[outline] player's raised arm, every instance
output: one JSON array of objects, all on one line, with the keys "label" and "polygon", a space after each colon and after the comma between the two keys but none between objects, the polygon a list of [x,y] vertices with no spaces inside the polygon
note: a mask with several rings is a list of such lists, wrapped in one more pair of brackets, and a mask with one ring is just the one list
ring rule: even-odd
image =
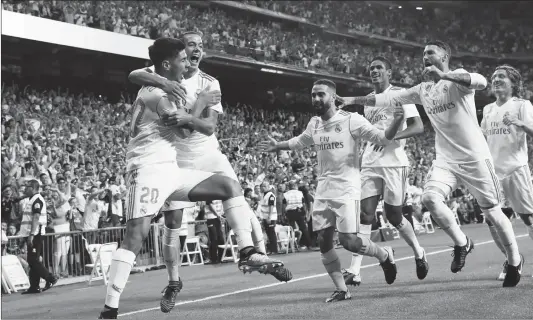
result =
[{"label": "player's raised arm", "polygon": [[397,133],[394,139],[397,140],[404,139],[415,136],[424,132],[424,128],[422,120],[415,105],[413,104],[409,104],[407,105],[403,105],[404,116],[407,126],[403,131]]},{"label": "player's raised arm", "polygon": [[384,93],[373,95],[368,96],[350,97],[337,97],[337,100],[343,104],[338,108],[341,108],[347,105],[354,105],[352,104],[368,106],[387,107],[394,107],[398,105],[415,104],[422,104],[420,98],[420,84],[406,90],[400,91],[391,91]]},{"label": "player's raised arm", "polygon": [[274,139],[270,137],[267,141],[263,141],[259,143],[260,150],[268,152],[275,152],[281,150],[294,150],[303,149],[312,146],[314,143],[311,132],[310,125],[310,121],[305,131],[298,136],[282,142],[278,142]]},{"label": "player's raised arm", "polygon": [[390,125],[387,129],[383,130],[378,129],[370,123],[367,119],[360,115],[355,113],[350,116],[350,132],[354,138],[359,138],[380,145],[385,145],[389,143],[393,140],[398,130],[402,125],[404,117],[403,106],[396,106],[394,113],[394,118]]},{"label": "player's raised arm", "polygon": [[185,87],[178,82],[169,80],[158,75],[154,71],[153,67],[148,67],[146,68],[138,69],[131,72],[128,77],[128,80],[133,83],[142,86],[150,86],[159,88],[166,92],[167,94],[176,98],[186,99],[186,91]]},{"label": "player's raised arm", "polygon": [[442,80],[450,81],[463,87],[469,90],[461,90],[465,93],[469,93],[473,90],[484,90],[487,85],[487,81],[485,77],[477,73],[469,73],[462,69],[460,69],[450,72],[445,72],[441,70],[435,66],[429,66],[424,69],[422,74],[423,78],[427,76],[435,80],[435,82]]}]

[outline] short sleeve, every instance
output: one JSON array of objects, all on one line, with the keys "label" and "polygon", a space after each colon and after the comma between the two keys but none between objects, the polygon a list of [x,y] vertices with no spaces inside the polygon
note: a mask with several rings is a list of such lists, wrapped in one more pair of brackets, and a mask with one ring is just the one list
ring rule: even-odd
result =
[{"label": "short sleeve", "polygon": [[404,111],[404,117],[405,119],[417,117],[420,117],[420,115],[416,107],[416,105],[412,104],[407,104],[402,106]]},{"label": "short sleeve", "polygon": [[[215,79],[208,85],[209,91],[221,91],[220,85],[218,80]],[[223,108],[221,103],[219,103],[215,105],[210,107],[210,109],[211,109],[219,113],[219,114],[223,114]]]},{"label": "short sleeve", "polygon": [[276,204],[276,199],[274,195],[270,195],[268,199],[268,205],[271,206]]},{"label": "short sleeve", "polygon": [[378,129],[374,126],[365,118],[357,113],[351,113],[350,116],[349,125],[349,129],[351,134],[354,139],[360,139],[371,142],[375,144],[382,145],[387,144],[391,141],[385,138],[384,131]]},{"label": "short sleeve", "polygon": [[290,139],[288,143],[291,150],[298,149],[303,149],[311,146],[315,143],[314,142],[312,135],[312,131],[311,127],[312,123],[315,123],[315,121],[321,121],[315,117],[313,117],[308,124],[304,132],[298,136],[291,139]]},{"label": "short sleeve", "polygon": [[533,106],[530,101],[526,100],[525,100],[520,109],[519,115],[519,119],[525,123],[529,125],[533,124]]},{"label": "short sleeve", "polygon": [[39,214],[41,213],[44,206],[44,204],[42,200],[38,198],[39,199],[36,199],[32,205],[32,214]]}]

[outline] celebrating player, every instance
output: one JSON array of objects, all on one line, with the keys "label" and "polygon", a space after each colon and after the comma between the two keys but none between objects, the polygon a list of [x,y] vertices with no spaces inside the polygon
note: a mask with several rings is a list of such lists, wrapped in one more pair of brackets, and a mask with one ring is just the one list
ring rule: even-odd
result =
[{"label": "celebrating player", "polygon": [[[529,235],[533,240],[533,186],[531,180],[531,174],[528,163],[527,135],[533,137],[533,107],[528,100],[521,99],[522,78],[518,70],[507,64],[496,68],[492,76],[492,91],[496,97],[496,101],[484,107],[481,127],[487,139],[488,145],[494,160],[495,172],[501,184],[504,194],[510,205],[520,216],[528,228]],[[494,224],[487,220],[490,231],[498,248],[506,255],[506,243],[500,238]],[[505,261],[503,271],[498,280],[504,280],[507,273],[509,261]]]},{"label": "celebrating player", "polygon": [[[187,113],[176,113],[164,118],[166,125],[186,124],[185,128],[194,129],[190,135],[176,139],[175,146],[177,153],[177,161],[180,168],[187,168],[222,174],[237,182],[238,179],[226,156],[219,151],[219,143],[214,134],[218,117],[223,111],[220,101],[221,95],[219,81],[198,69],[204,53],[203,48],[202,35],[197,32],[188,32],[183,35],[182,40],[186,46],[185,51],[189,61],[189,67],[184,73],[184,77],[181,83],[164,81],[149,68],[132,71],[129,77],[130,81],[140,85],[149,85],[157,87],[165,91],[179,100],[183,99],[185,103],[184,107]],[[279,267],[263,270],[281,281],[290,281],[293,275],[277,260],[267,260],[266,253],[261,227],[250,207],[245,211],[236,212],[230,208],[224,206],[228,221],[236,236],[240,251],[239,268],[246,272],[254,270],[246,261],[247,257],[264,259],[266,263],[274,263]],[[178,236],[183,208],[194,206],[192,202],[169,201],[164,204],[163,210],[165,217],[177,217],[172,223],[165,224],[163,242],[163,251],[169,276],[169,284],[164,290],[160,305],[163,312],[170,312],[175,305],[176,297],[182,287],[182,282],[178,274],[177,265],[170,269],[169,264],[173,264],[173,259],[167,260],[166,256],[179,258],[179,247],[174,244]],[[256,251],[262,253],[262,256],[251,256]],[[249,218],[242,217],[245,213]],[[171,219],[165,219],[166,223]]]},{"label": "celebrating player", "polygon": [[[149,232],[152,217],[159,212],[166,199],[174,201],[195,201],[223,200],[228,215],[241,216],[248,222],[246,213],[249,209],[238,182],[226,176],[202,171],[179,168],[176,163],[177,153],[174,143],[177,134],[182,134],[181,126],[167,126],[163,124],[162,116],[175,113],[186,114],[185,110],[170,101],[166,93],[162,89],[151,87],[143,87],[139,92],[134,105],[130,131],[130,140],[127,150],[127,183],[128,191],[126,203],[126,234],[120,248],[114,253],[110,269],[104,309],[100,314],[101,319],[117,318],[119,300],[128,278],[136,256]],[[168,38],[159,38],[149,49],[150,60],[154,63],[156,75],[178,82],[189,65],[184,43],[179,40]],[[247,249],[242,256],[244,266],[251,268],[275,268],[278,264],[254,250],[251,238],[242,244]],[[178,246],[179,230],[165,230],[164,246]],[[165,250],[165,260],[171,261],[171,269],[175,270],[181,259],[174,255],[178,250]],[[239,226],[239,219],[233,219],[234,228],[242,230],[249,226]],[[180,279],[170,279],[175,282]]]},{"label": "celebrating player", "polygon": [[[361,184],[361,221],[359,236],[365,236],[370,238],[372,223],[375,217],[377,206],[381,196],[383,196],[385,213],[389,222],[397,229],[402,237],[414,251],[415,258],[416,272],[419,279],[425,279],[429,269],[424,250],[419,244],[411,224],[403,215],[402,207],[407,189],[407,182],[409,161],[404,150],[405,139],[423,132],[423,124],[415,105],[409,104],[403,106],[406,124],[402,124],[402,131],[395,136],[395,140],[399,140],[384,146],[375,145],[369,141],[365,146],[362,157]],[[375,90],[371,95],[404,89],[390,85],[390,79],[392,75],[392,66],[389,60],[381,56],[377,56],[371,62],[369,70],[371,79]],[[385,130],[394,119],[392,107],[377,107],[365,106],[364,111],[366,119],[379,129]],[[353,252],[351,265],[343,274],[346,285],[357,285],[361,283],[360,269],[363,256]]]},{"label": "celebrating player", "polygon": [[500,184],[496,176],[489,148],[477,121],[474,96],[476,90],[483,90],[487,84],[486,78],[476,73],[469,73],[462,69],[449,71],[449,62],[451,51],[448,45],[441,41],[432,41],[426,45],[423,56],[424,67],[423,76],[432,79],[403,91],[395,91],[364,97],[341,98],[345,104],[354,104],[376,106],[391,106],[411,103],[422,104],[436,132],[436,156],[424,187],[423,202],[439,225],[455,242],[451,270],[454,274],[464,268],[466,257],[475,245],[462,231],[455,220],[454,215],[445,203],[446,196],[455,189],[459,180],[464,183],[477,200],[485,216],[495,227],[505,247],[509,264],[508,271],[503,286],[516,286],[520,280],[522,262],[512,225],[502,211],[500,205]]},{"label": "celebrating player", "polygon": [[365,140],[381,146],[387,145],[394,137],[403,122],[403,110],[400,106],[395,110],[394,119],[385,132],[373,126],[363,117],[356,113],[352,114],[338,109],[335,105],[336,84],[328,80],[317,80],[312,89],[312,103],[318,116],[313,117],[302,134],[287,141],[279,142],[273,139],[260,143],[262,149],[270,152],[301,149],[315,145],[318,162],[318,182],[313,211],[313,230],[318,232],[320,250],[322,254],[322,261],[336,288],[335,292],[325,302],[331,302],[345,300],[351,297],[343,278],[340,261],[333,246],[333,239],[336,227],[339,233],[339,240],[343,247],[350,251],[377,258],[384,271],[386,282],[391,285],[395,280],[397,272],[392,249],[388,247],[382,248],[365,236],[359,236],[359,218],[361,190],[360,175],[359,146],[360,140]]}]

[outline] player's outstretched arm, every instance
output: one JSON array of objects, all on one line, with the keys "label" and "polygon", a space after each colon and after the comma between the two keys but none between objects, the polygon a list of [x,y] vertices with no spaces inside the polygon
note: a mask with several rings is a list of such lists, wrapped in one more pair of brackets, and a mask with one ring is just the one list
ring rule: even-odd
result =
[{"label": "player's outstretched arm", "polygon": [[154,72],[152,68],[141,68],[143,69],[138,69],[131,72],[128,77],[128,80],[133,83],[142,86],[150,86],[160,88],[170,96],[176,98],[180,98],[186,101],[186,91],[185,87],[176,81],[172,81],[162,77],[158,75]]},{"label": "player's outstretched arm", "polygon": [[269,136],[268,139],[259,143],[259,150],[266,152],[275,152],[281,150],[294,150],[303,149],[307,147],[312,146],[314,143],[311,132],[310,126],[310,122],[303,133],[298,136],[286,141],[281,142],[277,142],[276,140]]},{"label": "player's outstretched arm", "polygon": [[424,132],[424,128],[422,120],[417,110],[415,105],[410,104],[402,106],[404,111],[404,116],[407,126],[403,131],[397,133],[394,139],[399,140],[404,139],[415,136]]},{"label": "player's outstretched arm", "polygon": [[459,72],[448,72],[446,73],[434,66],[426,67],[422,73],[422,77],[428,76],[436,81],[441,80],[445,80],[453,82],[469,89],[478,90],[484,90],[487,85],[487,81],[485,77],[477,73]]},{"label": "player's outstretched arm", "polygon": [[387,129],[383,130],[378,129],[374,126],[365,118],[358,114],[352,114],[350,120],[350,127],[351,133],[354,138],[360,138],[366,141],[368,141],[377,145],[387,145],[394,138],[402,124],[404,119],[404,112],[402,106],[397,106],[394,110],[394,118],[390,125]]},{"label": "player's outstretched arm", "polygon": [[420,92],[420,85],[418,85],[413,87],[406,90],[398,91],[392,91],[375,95],[368,96],[350,97],[337,97],[337,100],[343,104],[338,108],[343,108],[344,106],[356,104],[357,105],[369,106],[386,107],[393,107],[397,105],[416,104],[421,104],[419,92]]}]

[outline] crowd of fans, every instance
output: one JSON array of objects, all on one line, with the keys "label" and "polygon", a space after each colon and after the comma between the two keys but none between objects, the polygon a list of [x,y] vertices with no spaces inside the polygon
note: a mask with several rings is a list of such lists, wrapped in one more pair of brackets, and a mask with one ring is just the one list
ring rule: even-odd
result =
[{"label": "crowd of fans", "polygon": [[[394,80],[406,84],[419,83],[421,70],[421,48],[408,49],[396,47],[393,42],[382,45],[368,45],[349,37],[329,37],[321,31],[310,29],[290,28],[282,23],[256,19],[250,16],[232,14],[227,10],[221,10],[222,6],[198,8],[177,1],[26,1],[20,2],[4,1],[3,9],[129,35],[153,39],[163,36],[176,36],[187,30],[203,31],[205,47],[212,50],[235,53],[231,48],[250,48],[250,51],[243,51],[255,57],[260,53],[264,60],[297,65],[304,68],[320,71],[345,73],[357,76],[368,76],[366,68],[370,59],[377,54],[385,54],[395,64]],[[422,44],[431,39],[443,39],[459,50],[477,53],[490,53],[494,55],[513,52],[529,52],[533,44],[533,34],[525,24],[515,24],[511,29],[490,16],[495,14],[490,9],[478,8],[475,14],[465,10],[450,16],[436,18],[433,10],[423,10],[414,12],[390,9],[386,6],[368,4],[364,2],[330,1],[248,1],[253,5],[306,18],[322,25],[327,29],[357,30],[389,37],[416,41]],[[452,68],[463,67],[472,72],[478,72],[490,77],[499,62],[484,60],[465,60],[457,57],[452,59]],[[524,79],[532,80],[531,63],[516,63],[515,67],[520,69]],[[533,81],[528,81],[524,95],[527,99],[533,96]],[[488,90],[479,93],[488,95]]]},{"label": "crowd of fans", "polygon": [[[2,86],[2,229],[10,236],[28,236],[30,217],[24,215],[17,200],[24,195],[25,182],[32,179],[40,180],[49,215],[48,231],[52,232],[66,221],[70,231],[87,231],[122,225],[125,191],[125,150],[128,139],[129,120],[132,98],[125,93],[118,103],[94,94],[74,94],[63,88],[42,90],[13,84]],[[305,66],[366,76],[365,66],[370,56],[384,52],[397,61],[396,80],[408,83],[417,82],[420,57],[389,46],[382,48],[353,43],[346,40],[328,40],[317,34],[285,30],[278,24],[231,18],[224,11],[202,10],[177,2],[107,1],[31,1],[19,2],[3,1],[5,9],[121,33],[150,38],[176,35],[185,30],[198,29],[204,32],[206,47],[215,50],[224,50],[223,44],[243,47],[252,45],[264,49],[266,59],[288,63],[292,60]],[[282,196],[290,181],[294,181],[313,198],[316,185],[316,153],[311,149],[300,151],[284,151],[277,154],[264,154],[257,149],[258,142],[269,135],[279,139],[287,139],[301,133],[312,114],[287,110],[266,111],[250,105],[224,103],[225,112],[216,131],[222,150],[228,157],[239,178],[251,207],[256,208],[261,192],[258,186],[267,180],[278,195],[278,212],[282,213]],[[394,10],[381,17],[381,8],[346,2],[336,7],[336,2],[253,2],[259,6],[305,17],[313,21],[319,11],[329,13],[315,22],[330,26],[329,17],[345,17],[354,14],[366,17],[357,26],[346,24],[341,18],[336,21],[342,26],[399,38],[409,36],[401,34],[417,26],[408,15],[399,17]],[[410,181],[414,193],[420,192],[434,156],[434,133],[430,125],[426,124],[425,134],[408,140],[406,149],[411,162]],[[480,219],[475,216],[475,201],[464,187],[461,193],[450,200],[450,206],[458,210],[462,222],[467,223]],[[23,258],[25,249],[24,239],[18,238],[10,241],[4,250]],[[466,69],[490,74],[494,66],[477,62]],[[58,262],[66,260],[59,258],[51,266],[56,274],[73,274]],[[363,27],[377,15],[385,25]],[[529,38],[521,38],[516,51],[531,45]],[[407,27],[401,30],[391,30],[387,21]],[[436,27],[434,32],[451,32],[464,25],[454,25],[450,30],[444,31]],[[60,237],[54,248],[66,246],[66,240]],[[420,197],[414,195],[413,202],[421,212]],[[490,38],[489,29],[481,28],[479,32]],[[285,215],[279,214],[279,223],[287,223]],[[416,41],[421,41],[424,34],[418,33]],[[530,159],[533,159],[533,147],[530,143]],[[338,8],[346,10],[341,16]]]}]

